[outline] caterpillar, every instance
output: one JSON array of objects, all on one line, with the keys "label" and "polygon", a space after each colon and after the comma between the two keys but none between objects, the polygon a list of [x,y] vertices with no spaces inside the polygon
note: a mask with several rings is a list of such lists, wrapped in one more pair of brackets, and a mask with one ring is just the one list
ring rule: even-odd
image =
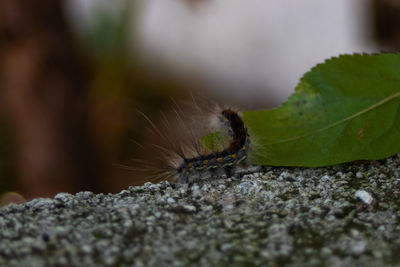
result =
[{"label": "caterpillar", "polygon": [[[235,174],[238,166],[243,167],[248,159],[250,148],[250,138],[248,130],[239,114],[231,108],[212,107],[205,101],[201,106],[208,109],[201,108],[194,99],[190,104],[190,109],[183,111],[177,103],[172,99],[175,105],[172,116],[161,113],[161,120],[157,124],[142,112],[138,111],[151,126],[148,130],[156,143],[152,142],[152,146],[157,150],[152,152],[150,160],[132,159],[142,167],[138,168],[120,166],[125,169],[133,171],[138,171],[145,174],[144,181],[157,182],[163,180],[168,180],[175,183],[191,183],[198,180],[225,175],[229,177]],[[212,136],[212,142],[208,143],[202,142],[204,138]],[[145,152],[150,150],[137,143]],[[174,118],[171,123],[170,118]]]},{"label": "caterpillar", "polygon": [[231,139],[228,147],[220,151],[214,151],[207,154],[203,154],[193,157],[188,157],[183,153],[177,153],[181,160],[179,161],[171,161],[169,167],[171,173],[172,181],[180,183],[189,183],[199,179],[203,179],[214,176],[218,176],[225,174],[230,177],[238,165],[243,165],[247,159],[250,143],[250,138],[247,129],[239,115],[231,109],[225,109],[220,112],[220,120],[223,124],[223,129],[226,130]]}]

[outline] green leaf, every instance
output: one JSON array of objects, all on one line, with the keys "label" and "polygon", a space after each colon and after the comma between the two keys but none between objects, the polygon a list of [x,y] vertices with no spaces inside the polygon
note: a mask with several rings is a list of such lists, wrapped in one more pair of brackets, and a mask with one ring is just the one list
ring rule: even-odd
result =
[{"label": "green leaf", "polygon": [[202,147],[211,151],[219,151],[229,144],[230,140],[230,136],[228,136],[226,132],[220,131],[216,131],[205,136],[200,139],[200,144]]},{"label": "green leaf", "polygon": [[330,165],[357,160],[374,160],[384,158],[400,152],[400,54],[383,53],[371,55],[362,54],[345,55],[330,59],[323,64],[319,64],[303,76],[294,93],[285,104],[275,109],[270,110],[248,111],[243,113],[243,120],[249,131],[252,142],[250,158],[250,163],[260,165],[291,166],[306,166],[313,167]]}]

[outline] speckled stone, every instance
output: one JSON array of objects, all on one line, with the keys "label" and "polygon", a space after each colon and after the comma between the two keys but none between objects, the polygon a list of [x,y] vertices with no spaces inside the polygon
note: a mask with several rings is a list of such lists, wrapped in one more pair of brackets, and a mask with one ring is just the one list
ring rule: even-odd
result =
[{"label": "speckled stone", "polygon": [[0,209],[0,266],[268,266],[286,265],[291,266],[381,266],[400,265],[400,157],[396,156],[379,162],[349,164],[320,168],[277,168],[269,167],[245,170],[235,177],[208,180],[192,184],[148,183],[142,186],[132,187],[117,194],[94,194],[90,192],[81,192],[75,195],[64,193],[57,194],[53,199],[36,199],[22,205],[10,205]]}]

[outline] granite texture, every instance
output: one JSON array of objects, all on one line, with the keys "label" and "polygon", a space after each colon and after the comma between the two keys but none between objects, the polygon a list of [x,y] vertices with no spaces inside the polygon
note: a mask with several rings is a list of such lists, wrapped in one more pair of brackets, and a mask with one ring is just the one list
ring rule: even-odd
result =
[{"label": "granite texture", "polygon": [[400,265],[400,155],[377,162],[363,162],[320,168],[277,168],[269,167],[244,170],[247,174],[203,181],[189,185],[164,182],[129,188],[117,194],[97,195],[90,192],[81,192],[75,195],[60,193],[53,199],[36,199],[24,204],[7,206],[0,209],[0,266],[268,266],[348,266],[352,265],[369,266]]}]

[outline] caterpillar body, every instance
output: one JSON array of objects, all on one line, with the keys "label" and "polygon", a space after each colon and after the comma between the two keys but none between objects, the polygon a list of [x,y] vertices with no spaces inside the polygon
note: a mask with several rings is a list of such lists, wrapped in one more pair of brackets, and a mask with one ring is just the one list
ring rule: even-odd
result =
[{"label": "caterpillar body", "polygon": [[180,158],[180,161],[171,161],[169,165],[170,175],[172,177],[172,181],[180,183],[190,183],[199,179],[204,179],[225,174],[228,176],[232,175],[237,166],[245,164],[247,158],[250,145],[250,138],[248,131],[239,115],[231,109],[223,109],[218,116],[220,121],[224,127],[221,127],[228,132],[227,133],[230,138],[230,142],[227,147],[219,151],[213,151],[207,154],[201,154],[194,157],[188,157],[183,154],[185,153],[177,153]]}]

